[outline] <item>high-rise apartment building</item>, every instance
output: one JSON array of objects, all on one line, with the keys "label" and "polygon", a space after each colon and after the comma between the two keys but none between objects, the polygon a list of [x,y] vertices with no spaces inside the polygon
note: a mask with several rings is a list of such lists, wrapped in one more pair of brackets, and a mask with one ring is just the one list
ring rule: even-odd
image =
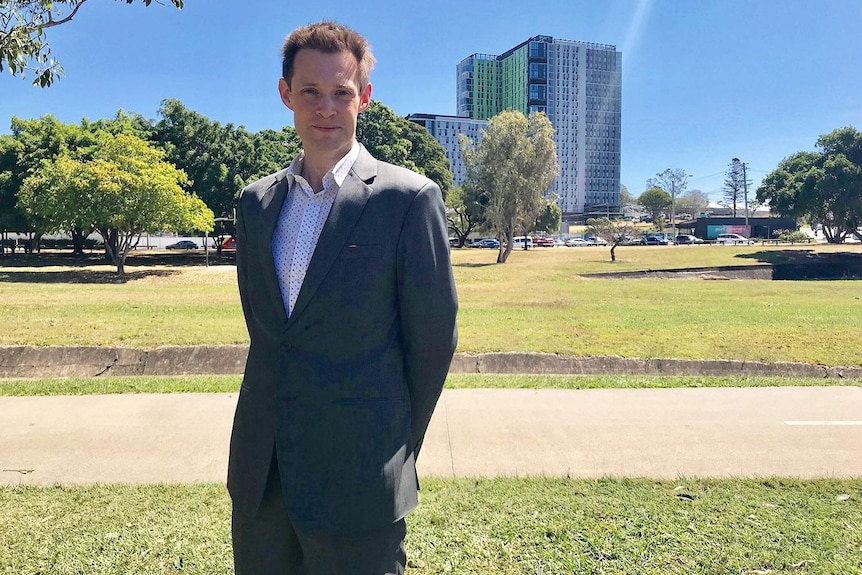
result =
[{"label": "high-rise apartment building", "polygon": [[[457,139],[434,133],[439,121],[444,119],[454,126],[458,118],[484,121],[506,109],[518,110],[525,114],[541,111],[547,115],[555,131],[555,141],[560,170],[552,189],[564,214],[581,214],[596,211],[604,212],[619,205],[620,177],[621,83],[622,56],[614,46],[558,39],[548,36],[535,36],[501,55],[473,54],[457,65],[457,117],[416,114],[408,117],[424,125],[446,149],[456,178],[455,183],[460,184],[463,178],[463,168],[459,175],[460,155]],[[478,124],[466,123],[475,130]]]}]

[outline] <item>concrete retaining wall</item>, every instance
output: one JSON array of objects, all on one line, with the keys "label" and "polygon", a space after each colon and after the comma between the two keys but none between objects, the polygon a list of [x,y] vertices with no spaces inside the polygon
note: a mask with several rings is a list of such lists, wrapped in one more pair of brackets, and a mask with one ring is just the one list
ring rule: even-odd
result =
[{"label": "concrete retaining wall", "polygon": [[[248,346],[234,345],[230,346],[167,346],[148,350],[123,348],[81,347],[46,347],[20,346],[0,347],[0,377],[11,378],[190,375],[242,374],[246,359]],[[663,375],[670,376],[696,375],[709,376],[785,376],[839,378],[862,378],[862,367],[825,366],[790,362],[767,363],[732,360],[691,360],[656,358],[625,358],[617,356],[600,356],[584,357],[550,354],[509,352],[480,354],[455,354],[450,373]]]}]

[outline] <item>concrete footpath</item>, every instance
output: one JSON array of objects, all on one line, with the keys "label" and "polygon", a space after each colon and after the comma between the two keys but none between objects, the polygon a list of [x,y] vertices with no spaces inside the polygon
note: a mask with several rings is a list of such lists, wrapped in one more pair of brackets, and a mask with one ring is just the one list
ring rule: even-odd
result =
[{"label": "concrete footpath", "polygon": [[[669,478],[684,477],[862,477],[862,386],[822,387],[678,389],[526,390],[445,390],[434,416],[419,462],[420,475],[444,477],[543,476],[599,477],[610,476]],[[92,396],[0,397],[0,485],[30,485],[112,483],[217,482],[225,481],[228,440],[237,394],[126,394]]]}]

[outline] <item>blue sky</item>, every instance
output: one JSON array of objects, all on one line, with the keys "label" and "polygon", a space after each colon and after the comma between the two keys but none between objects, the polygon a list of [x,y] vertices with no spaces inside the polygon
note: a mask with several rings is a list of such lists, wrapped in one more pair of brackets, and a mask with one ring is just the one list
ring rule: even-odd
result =
[{"label": "blue sky", "polygon": [[754,186],[786,156],[813,147],[818,136],[848,124],[862,130],[862,4],[857,0],[548,0],[543,3],[479,0],[340,2],[324,0],[303,4],[262,0],[186,0],[184,10],[153,4],[150,8],[108,0],[88,0],[72,22],[46,31],[55,56],[62,62],[67,74],[49,89],[39,89],[4,72],[0,77],[0,133],[8,133],[10,116],[33,118],[49,113],[68,123],[113,116],[119,108],[155,119],[161,101],[172,97],[213,120],[245,126],[252,131],[292,124],[292,114],[281,104],[275,87],[280,71],[279,49],[284,36],[296,26],[332,18],[367,35],[379,62],[372,74],[373,97],[403,115],[413,112],[455,114],[455,65],[473,52],[499,54],[535,35],[615,45],[623,54],[622,181],[635,196],[643,191],[646,179],[667,168],[682,168],[692,175],[689,186],[718,199],[727,166],[734,156],[747,163]]}]

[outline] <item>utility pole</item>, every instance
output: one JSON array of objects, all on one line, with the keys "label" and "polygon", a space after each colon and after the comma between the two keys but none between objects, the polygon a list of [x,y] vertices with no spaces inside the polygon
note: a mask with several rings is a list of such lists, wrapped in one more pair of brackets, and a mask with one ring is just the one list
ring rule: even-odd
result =
[{"label": "utility pole", "polygon": [[742,161],[743,179],[744,199],[745,219],[746,233],[746,237],[751,237],[751,231],[749,225],[749,216],[748,203],[747,190],[748,186],[747,175],[747,164]]}]

